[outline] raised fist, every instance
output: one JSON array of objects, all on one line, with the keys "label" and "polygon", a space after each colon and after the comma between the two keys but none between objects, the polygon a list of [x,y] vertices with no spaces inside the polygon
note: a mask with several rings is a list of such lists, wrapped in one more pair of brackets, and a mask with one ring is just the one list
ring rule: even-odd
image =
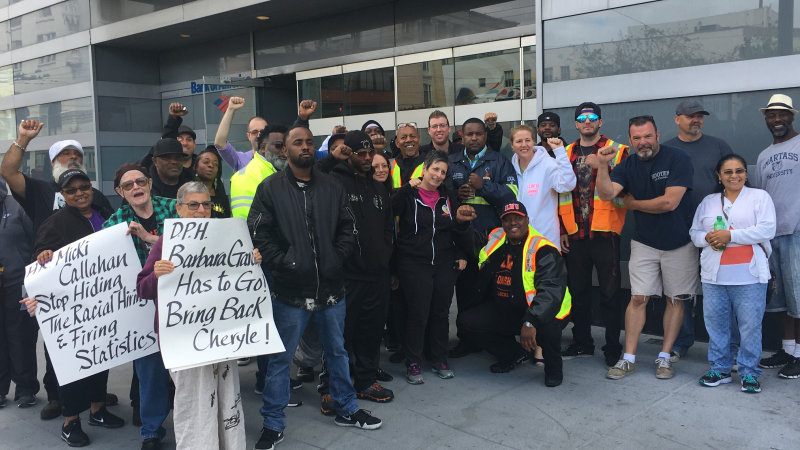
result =
[{"label": "raised fist", "polygon": [[245,99],[241,97],[231,97],[229,100],[228,105],[228,109],[231,110],[237,110],[244,106],[245,102]]},{"label": "raised fist", "polygon": [[468,222],[477,218],[477,216],[473,207],[468,205],[463,205],[458,208],[457,212],[456,217],[457,222],[462,223]]},{"label": "raised fist", "polygon": [[332,134],[342,134],[347,133],[347,130],[345,126],[341,125],[338,125],[334,127],[332,131]]},{"label": "raised fist", "polygon": [[609,163],[614,157],[617,151],[611,146],[606,146],[599,149],[597,155],[600,163],[605,164]]},{"label": "raised fist", "polygon": [[44,124],[40,122],[33,120],[23,120],[19,126],[19,136],[28,138],[29,140],[35,138],[38,134],[42,128]]},{"label": "raised fist", "polygon": [[372,140],[373,146],[375,150],[380,152],[385,150],[388,144],[386,139],[383,135],[376,134],[371,138]]},{"label": "raised fist", "polygon": [[555,138],[552,137],[547,139],[547,143],[548,143],[552,150],[554,150],[563,146],[562,140],[559,138],[555,137]]},{"label": "raised fist", "polygon": [[317,107],[317,103],[312,100],[302,100],[299,105],[299,110],[298,114],[300,118],[304,120],[308,120],[315,112]]},{"label": "raised fist", "polygon": [[331,155],[338,160],[345,161],[349,159],[352,153],[352,149],[343,143],[341,143],[335,148],[330,151]]},{"label": "raised fist", "polygon": [[189,111],[183,104],[179,103],[171,103],[169,107],[169,115],[176,117],[185,116]]},{"label": "raised fist", "polygon": [[495,128],[497,123],[498,117],[496,113],[490,113],[492,112],[485,114],[484,121],[487,127],[491,130]]}]

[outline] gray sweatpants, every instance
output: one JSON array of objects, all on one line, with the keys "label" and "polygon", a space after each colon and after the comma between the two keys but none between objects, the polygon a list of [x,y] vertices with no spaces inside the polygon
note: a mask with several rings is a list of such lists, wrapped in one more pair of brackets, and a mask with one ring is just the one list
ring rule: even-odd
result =
[{"label": "gray sweatpants", "polygon": [[200,367],[171,372],[176,389],[175,394],[173,420],[177,446],[177,450],[215,449],[226,450],[240,450],[246,447],[245,429],[239,382],[238,367],[235,360]]}]

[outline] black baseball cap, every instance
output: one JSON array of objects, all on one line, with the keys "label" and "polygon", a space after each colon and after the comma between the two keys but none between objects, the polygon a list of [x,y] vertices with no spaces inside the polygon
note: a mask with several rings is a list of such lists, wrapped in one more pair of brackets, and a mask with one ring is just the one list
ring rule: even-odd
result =
[{"label": "black baseball cap", "polygon": [[182,134],[188,134],[193,138],[191,139],[196,140],[196,133],[189,127],[185,125],[181,125],[178,129],[178,137]]},{"label": "black baseball cap", "polygon": [[687,99],[678,104],[676,108],[676,115],[691,115],[699,112],[705,115],[711,115],[703,107],[699,101],[695,99]]},{"label": "black baseball cap", "polygon": [[58,182],[59,187],[64,188],[73,178],[78,177],[86,179],[87,181],[91,181],[86,173],[79,169],[69,169],[61,174],[59,177]]},{"label": "black baseball cap", "polygon": [[601,113],[601,108],[596,104],[592,102],[584,102],[579,105],[575,110],[575,118],[584,113],[584,109],[591,109],[593,113],[597,115],[601,120],[602,116]]},{"label": "black baseball cap", "polygon": [[374,149],[371,138],[366,132],[358,130],[354,130],[346,133],[344,143],[347,146],[354,152],[364,149]]},{"label": "black baseball cap", "polygon": [[500,217],[503,217],[508,214],[516,214],[520,215],[524,217],[528,217],[526,208],[521,202],[517,201],[512,201],[503,206],[503,211]]},{"label": "black baseball cap", "polygon": [[539,124],[545,121],[551,121],[555,123],[559,128],[560,126],[560,118],[556,113],[550,112],[546,112],[539,115],[537,120],[537,124]]},{"label": "black baseball cap", "polygon": [[170,154],[184,154],[182,146],[180,142],[175,139],[169,138],[163,138],[156,143],[154,147],[153,157],[158,157]]}]

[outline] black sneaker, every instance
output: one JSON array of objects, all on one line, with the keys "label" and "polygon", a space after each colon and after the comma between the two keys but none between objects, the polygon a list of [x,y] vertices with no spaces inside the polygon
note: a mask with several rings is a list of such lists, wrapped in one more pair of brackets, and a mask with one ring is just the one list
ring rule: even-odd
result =
[{"label": "black sneaker", "polygon": [[389,382],[393,381],[393,376],[387,372],[380,368],[378,368],[377,371],[376,378],[378,381],[385,382]]},{"label": "black sneaker", "polygon": [[570,360],[576,358],[583,358],[592,357],[594,353],[594,349],[590,351],[585,349],[577,344],[573,343],[564,349],[561,354],[562,360]]},{"label": "black sneaker", "polygon": [[290,386],[292,390],[294,390],[302,388],[303,384],[302,382],[294,379],[290,379]]},{"label": "black sneaker", "polygon": [[787,353],[784,349],[782,349],[775,353],[771,356],[763,359],[759,362],[758,367],[770,369],[783,367],[793,361],[795,358]]},{"label": "black sneaker", "polygon": [[37,398],[33,395],[24,395],[19,398],[19,403],[18,404],[19,408],[27,408],[33,406],[37,403]]},{"label": "black sneaker", "polygon": [[392,390],[382,387],[379,383],[375,382],[371,386],[356,392],[358,398],[375,402],[382,403],[390,402],[395,398]]},{"label": "black sneaker", "polygon": [[297,381],[304,382],[313,382],[315,379],[313,366],[312,368],[302,367],[298,367],[297,371],[296,376]]},{"label": "black sneaker", "polygon": [[329,394],[323,394],[321,397],[321,403],[320,410],[323,415],[331,416],[336,414],[334,407],[334,401]]},{"label": "black sneaker", "polygon": [[405,358],[405,355],[402,349],[399,349],[399,350],[395,352],[390,355],[389,360],[391,363],[395,363],[395,364],[404,362]]},{"label": "black sneaker", "polygon": [[6,407],[5,406],[7,402],[7,398],[6,395],[0,395],[0,408]]},{"label": "black sneaker", "polygon": [[55,418],[61,416],[62,410],[59,400],[50,400],[42,409],[40,413],[40,418],[43,420],[50,420]]},{"label": "black sneaker", "polygon": [[517,358],[514,363],[515,365],[519,365],[524,363],[532,359],[534,355],[523,348],[520,348],[520,352],[518,354]]},{"label": "black sneaker", "polygon": [[760,384],[756,378],[752,376],[746,376],[742,378],[741,383],[742,387],[742,391],[748,393],[757,393],[761,392]]},{"label": "black sneaker", "polygon": [[144,440],[142,443],[141,450],[160,450],[161,446],[160,445],[160,439],[156,438],[151,438]]},{"label": "black sneaker", "polygon": [[732,382],[731,373],[722,373],[715,371],[711,370],[706,374],[699,379],[699,383],[704,386],[715,387],[721,384],[727,384]]},{"label": "black sneaker", "polygon": [[515,363],[511,363],[507,365],[499,363],[492,364],[490,367],[490,371],[493,373],[507,373],[511,371],[516,365]]},{"label": "black sneaker", "polygon": [[103,406],[95,413],[90,413],[88,423],[92,426],[101,426],[107,428],[119,428],[124,426],[124,420],[117,416],[112,414]]},{"label": "black sneaker", "polygon": [[138,406],[134,406],[133,409],[132,420],[132,424],[137,427],[141,427],[142,423],[140,413],[140,407]]},{"label": "black sneaker", "polygon": [[118,404],[118,396],[112,393],[107,393],[105,397],[105,406],[113,406]]},{"label": "black sneaker", "polygon": [[563,373],[561,372],[551,374],[545,374],[545,383],[546,387],[555,387],[561,385],[563,380]]},{"label": "black sneaker", "polygon": [[454,348],[448,350],[447,355],[448,358],[461,358],[473,353],[477,353],[482,351],[481,348],[461,340]]},{"label": "black sneaker", "polygon": [[779,377],[789,379],[795,379],[800,378],[800,358],[795,358],[782,368],[778,373]]},{"label": "black sneaker", "polygon": [[277,444],[283,441],[284,437],[283,432],[280,432],[263,427],[262,426],[261,435],[259,439],[254,446],[254,450],[270,450],[274,449]]},{"label": "black sneaker", "polygon": [[360,409],[350,416],[346,417],[337,414],[335,420],[335,424],[339,426],[350,427],[356,427],[368,430],[372,430],[380,428],[382,424],[381,420],[371,415],[369,411]]},{"label": "black sneaker", "polygon": [[287,407],[298,407],[302,405],[303,403],[299,396],[295,393],[294,392],[290,392],[290,398]]},{"label": "black sneaker", "polygon": [[81,427],[79,418],[73,420],[66,425],[62,427],[61,438],[71,447],[82,447],[87,445],[90,443],[88,437]]}]

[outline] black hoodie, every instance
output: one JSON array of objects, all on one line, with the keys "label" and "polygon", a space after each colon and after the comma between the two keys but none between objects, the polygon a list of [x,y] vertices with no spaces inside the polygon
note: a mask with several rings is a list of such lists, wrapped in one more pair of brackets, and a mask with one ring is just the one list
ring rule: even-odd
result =
[{"label": "black hoodie", "polygon": [[328,173],[343,184],[354,216],[357,246],[343,265],[343,278],[367,281],[381,281],[388,273],[389,261],[391,256],[394,231],[394,224],[389,197],[383,184],[373,179],[373,169],[365,176],[360,176],[350,164],[340,161],[330,154],[318,161],[316,166],[320,171]]}]

